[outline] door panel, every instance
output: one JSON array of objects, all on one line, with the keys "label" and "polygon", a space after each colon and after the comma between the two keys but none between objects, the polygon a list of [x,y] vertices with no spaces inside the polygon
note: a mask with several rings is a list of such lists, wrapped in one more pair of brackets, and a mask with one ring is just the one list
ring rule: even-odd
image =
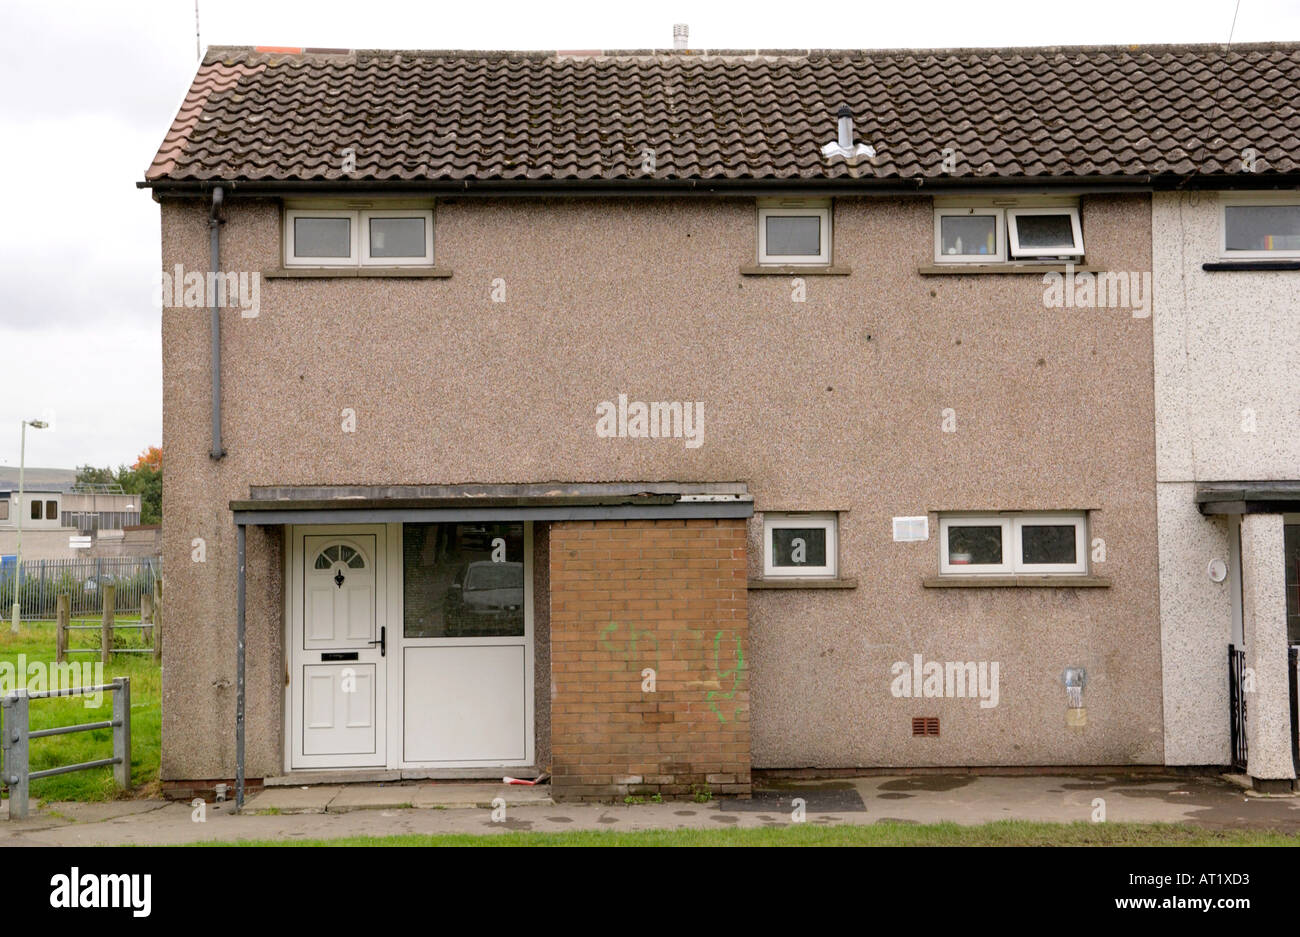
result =
[{"label": "door panel", "polygon": [[347,628],[347,637],[351,643],[369,642],[374,634],[374,611],[375,598],[373,590],[369,584],[358,584],[343,596],[347,602],[346,616]]},{"label": "door panel", "polygon": [[376,637],[375,618],[376,593],[375,586],[375,535],[348,537],[309,535],[304,537],[304,590],[307,595],[304,648],[311,649],[361,648]]},{"label": "door panel", "polygon": [[377,747],[375,664],[342,663],[309,665],[304,668],[304,687],[307,698],[303,713],[307,721],[304,727],[304,755],[376,753]]},{"label": "door panel", "polygon": [[[400,528],[402,627],[394,620],[392,628],[402,663],[393,711],[401,713],[402,726],[395,739],[403,766],[455,767],[527,765],[533,760],[532,527],[521,522],[409,523]],[[399,545],[389,546],[396,559]]]},{"label": "door panel", "polygon": [[308,588],[307,615],[306,620],[308,645],[330,643],[335,637],[334,604],[333,590],[328,584]]},{"label": "door panel", "polygon": [[481,646],[406,647],[404,654],[405,669],[404,756],[405,762],[454,762],[481,761],[490,763],[522,760],[526,757],[525,694],[525,650],[523,646],[493,645]]}]

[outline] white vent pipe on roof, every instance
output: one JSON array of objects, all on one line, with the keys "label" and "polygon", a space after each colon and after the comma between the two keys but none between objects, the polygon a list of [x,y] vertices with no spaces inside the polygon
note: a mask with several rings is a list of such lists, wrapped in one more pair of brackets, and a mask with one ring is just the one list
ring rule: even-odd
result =
[{"label": "white vent pipe on roof", "polygon": [[853,147],[853,120],[852,111],[847,105],[843,105],[837,113],[838,123],[838,144],[841,149],[848,150]]},{"label": "white vent pipe on roof", "polygon": [[822,155],[828,159],[838,156],[847,159],[855,159],[860,157],[873,158],[876,154],[874,147],[864,143],[855,145],[853,116],[850,108],[845,104],[837,111],[837,138],[828,143],[821,148]]}]

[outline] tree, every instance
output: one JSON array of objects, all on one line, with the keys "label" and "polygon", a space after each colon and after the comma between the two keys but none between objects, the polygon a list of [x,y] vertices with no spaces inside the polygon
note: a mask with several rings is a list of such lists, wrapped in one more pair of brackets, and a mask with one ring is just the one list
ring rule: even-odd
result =
[{"label": "tree", "polygon": [[78,466],[76,480],[80,484],[119,484],[124,492],[138,495],[140,499],[140,520],[142,524],[161,523],[162,455],[160,447],[150,446],[141,453],[131,467],[122,464],[115,470],[108,467],[101,468],[88,465]]},{"label": "tree", "polygon": [[112,484],[118,482],[114,470],[108,467],[98,468],[87,464],[77,467],[76,482],[80,484]]},{"label": "tree", "polygon": [[137,459],[132,468],[120,467],[118,473],[118,481],[125,491],[139,495],[141,504],[141,524],[161,523],[162,495],[162,454],[160,448],[150,445]]},{"label": "tree", "polygon": [[160,448],[156,446],[150,446],[140,454],[132,468],[134,471],[139,471],[143,468],[147,468],[154,472],[161,473],[162,469],[162,453]]}]

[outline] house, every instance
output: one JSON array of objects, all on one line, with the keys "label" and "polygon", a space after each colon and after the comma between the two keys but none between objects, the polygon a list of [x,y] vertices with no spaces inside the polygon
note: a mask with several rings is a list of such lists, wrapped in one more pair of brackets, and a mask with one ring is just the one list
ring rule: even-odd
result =
[{"label": "house", "polygon": [[21,516],[24,556],[31,558],[53,558],[75,555],[68,542],[69,533],[75,535],[76,531],[68,529],[61,519],[61,502],[63,495],[61,491],[24,488],[21,497],[16,489],[8,491],[0,491],[0,556],[16,556],[18,548],[20,512]]},{"label": "house", "polygon": [[[1153,194],[1152,243],[1156,297],[1154,323],[1161,623],[1167,763],[1216,764],[1229,745],[1233,762],[1263,790],[1290,791],[1300,770],[1297,683],[1300,671],[1300,413],[1296,376],[1300,371],[1300,341],[1295,333],[1300,300],[1300,191],[1244,190],[1225,187]],[[1296,115],[1289,105],[1285,110],[1294,133]]]},{"label": "house", "polygon": [[[1281,212],[1247,222],[1255,250],[1291,252],[1300,134],[1287,93],[1300,77],[1300,45],[919,51],[376,52],[211,48],[143,182],[162,211],[165,550],[170,630],[164,684],[162,780],[173,794],[311,778],[486,777],[551,770],[555,797],[748,792],[756,772],[930,768],[1013,769],[1230,763],[1227,602],[1193,574],[1232,537],[1201,485],[1294,477],[1295,413],[1287,414],[1285,307],[1296,281],[1284,270],[1202,275],[1196,263],[1217,260],[1208,205],[1223,192],[1277,200]],[[1274,301],[1257,368],[1225,402],[1276,418],[1266,457],[1237,440],[1178,463],[1222,419],[1198,409],[1231,368],[1229,351],[1198,310],[1215,301],[1225,329],[1242,328],[1257,289]],[[1260,680],[1278,681],[1283,498],[1267,515],[1242,510],[1245,647],[1262,634]],[[1289,778],[1275,747],[1292,728],[1276,682],[1249,719],[1268,738],[1262,779]],[[1214,354],[1176,360],[1180,326]]]},{"label": "house", "polygon": [[29,469],[34,484],[25,485],[20,500],[17,470],[6,470],[0,476],[0,556],[17,556],[19,512],[22,511],[22,554],[25,560],[48,560],[100,555],[158,555],[154,538],[133,534],[136,543],[127,544],[126,530],[138,525],[140,517],[140,496],[123,492],[118,485],[79,484],[75,480],[75,470]]}]

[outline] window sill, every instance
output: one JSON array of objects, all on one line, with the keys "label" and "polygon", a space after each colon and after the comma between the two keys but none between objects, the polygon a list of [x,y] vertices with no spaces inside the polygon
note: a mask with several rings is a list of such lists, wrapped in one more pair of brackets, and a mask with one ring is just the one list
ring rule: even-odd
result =
[{"label": "window sill", "polygon": [[1259,271],[1291,271],[1300,270],[1300,259],[1291,259],[1285,260],[1279,260],[1233,261],[1210,262],[1202,264],[1202,270],[1206,272],[1236,272]]},{"label": "window sill", "polygon": [[753,590],[782,589],[853,589],[858,587],[857,578],[792,578],[773,578],[749,579],[747,585],[748,589]]},{"label": "window sill", "polygon": [[321,278],[410,278],[414,279],[441,278],[451,278],[452,270],[448,268],[430,267],[403,267],[359,266],[355,267],[323,268],[313,267],[283,267],[262,271],[264,279]]},{"label": "window sill", "polygon": [[1111,580],[1105,577],[1086,575],[987,575],[945,575],[927,577],[921,582],[925,588],[1001,588],[1005,587],[1034,588],[1110,588]]},{"label": "window sill", "polygon": [[750,265],[740,267],[740,273],[744,276],[849,276],[852,272],[852,268],[846,266],[824,265]]},{"label": "window sill", "polygon": [[[1014,263],[980,264],[976,263],[924,264],[918,268],[918,273],[923,276],[940,275],[1041,275],[1047,273],[1068,273],[1067,265],[1062,263],[1048,263],[1036,264]],[[1080,264],[1069,265],[1075,274],[1100,272],[1100,268]]]}]

